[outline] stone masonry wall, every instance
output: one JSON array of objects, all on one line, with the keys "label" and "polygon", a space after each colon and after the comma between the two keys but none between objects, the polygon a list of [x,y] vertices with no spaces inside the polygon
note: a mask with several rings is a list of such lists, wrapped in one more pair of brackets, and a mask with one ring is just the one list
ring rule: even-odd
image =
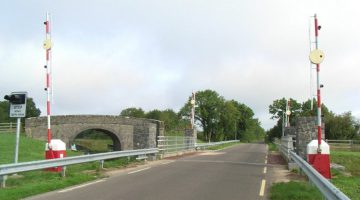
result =
[{"label": "stone masonry wall", "polygon": [[[164,135],[164,123],[160,121],[148,119],[128,118],[117,116],[95,115],[70,115],[66,116],[52,116],[51,121],[52,132],[53,138],[60,139],[67,143],[69,147],[77,135],[83,131],[91,129],[97,129],[102,130],[112,138],[114,142],[114,147],[118,147],[114,150],[127,150],[147,148],[155,148],[157,143],[156,138],[160,135]],[[39,117],[37,118],[29,118],[25,120],[25,131],[27,136],[43,140],[47,140],[47,117]]]},{"label": "stone masonry wall", "polygon": [[[296,131],[296,151],[298,155],[299,155],[306,160],[306,152],[307,144],[311,141],[317,139],[317,132],[316,117],[299,117],[296,121],[296,127],[295,125]],[[325,125],[326,124],[322,123],[322,139],[325,139]]]}]

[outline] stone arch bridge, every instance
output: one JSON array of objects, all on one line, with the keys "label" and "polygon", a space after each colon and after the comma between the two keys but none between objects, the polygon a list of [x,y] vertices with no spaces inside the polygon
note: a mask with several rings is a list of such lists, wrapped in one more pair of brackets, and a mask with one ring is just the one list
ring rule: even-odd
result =
[{"label": "stone arch bridge", "polygon": [[[124,150],[128,150],[150,148],[155,148],[157,145],[157,136],[164,135],[164,123],[161,121],[148,119],[132,118],[118,116],[100,115],[66,115],[62,116],[51,116],[51,123],[52,137],[55,139],[60,139],[66,143],[68,147],[72,144],[77,135],[86,130],[99,130],[111,137],[113,141],[115,151]],[[47,140],[47,117],[38,117],[36,118],[27,118],[25,121],[25,131],[27,136],[38,139]]]}]

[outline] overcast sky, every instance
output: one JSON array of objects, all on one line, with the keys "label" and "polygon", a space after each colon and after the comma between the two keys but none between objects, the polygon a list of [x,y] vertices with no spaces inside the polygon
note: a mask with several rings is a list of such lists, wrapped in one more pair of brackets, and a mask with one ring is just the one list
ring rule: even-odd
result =
[{"label": "overcast sky", "polygon": [[14,0],[10,1],[0,0],[0,94],[4,95],[14,91],[27,91],[42,111],[42,115],[46,115],[45,70],[45,50],[41,47],[45,37],[44,23],[46,11],[52,12],[53,65],[53,78],[54,98],[51,111],[54,115],[71,114],[101,114],[118,115],[122,109],[129,107],[142,107],[145,111],[170,108],[178,111],[186,102],[192,91],[211,89],[216,91],[226,99],[234,99],[247,105],[253,109],[265,129],[271,128],[275,122],[269,119],[268,107],[275,99],[291,97],[301,102],[310,98],[309,34],[309,20],[312,24],[311,16],[316,12],[322,29],[319,34],[319,48],[325,52],[325,59],[321,66],[322,99],[328,108],[338,114],[349,111],[360,118],[360,24],[360,2],[356,0],[337,1],[333,0],[220,0],[157,0],[64,0],[50,1],[42,0],[26,1]]}]

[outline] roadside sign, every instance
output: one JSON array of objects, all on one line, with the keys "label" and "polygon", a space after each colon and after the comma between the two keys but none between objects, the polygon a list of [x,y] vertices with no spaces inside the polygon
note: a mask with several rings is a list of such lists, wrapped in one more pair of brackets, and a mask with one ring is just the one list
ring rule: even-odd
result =
[{"label": "roadside sign", "polygon": [[10,106],[10,117],[14,118],[25,117],[26,113],[26,104],[24,104],[20,105],[12,104]]},{"label": "roadside sign", "polygon": [[9,116],[12,118],[16,118],[25,117],[26,115],[26,106],[27,96],[27,92],[12,92],[11,95],[7,95],[4,97],[6,97],[5,99],[9,100],[10,106]]}]

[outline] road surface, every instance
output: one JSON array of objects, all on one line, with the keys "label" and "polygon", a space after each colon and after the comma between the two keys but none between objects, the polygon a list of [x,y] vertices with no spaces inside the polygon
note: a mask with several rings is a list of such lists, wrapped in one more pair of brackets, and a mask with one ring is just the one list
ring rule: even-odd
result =
[{"label": "road surface", "polygon": [[146,200],[211,200],[241,199],[243,200],[266,199],[268,187],[272,178],[270,174],[273,166],[267,165],[267,152],[265,144],[240,144],[226,149],[212,152],[208,151],[194,155],[175,159],[162,160],[155,165],[144,165],[137,168],[116,173],[108,178],[36,196],[27,199],[31,200],[70,200],[74,199],[83,200]]}]

